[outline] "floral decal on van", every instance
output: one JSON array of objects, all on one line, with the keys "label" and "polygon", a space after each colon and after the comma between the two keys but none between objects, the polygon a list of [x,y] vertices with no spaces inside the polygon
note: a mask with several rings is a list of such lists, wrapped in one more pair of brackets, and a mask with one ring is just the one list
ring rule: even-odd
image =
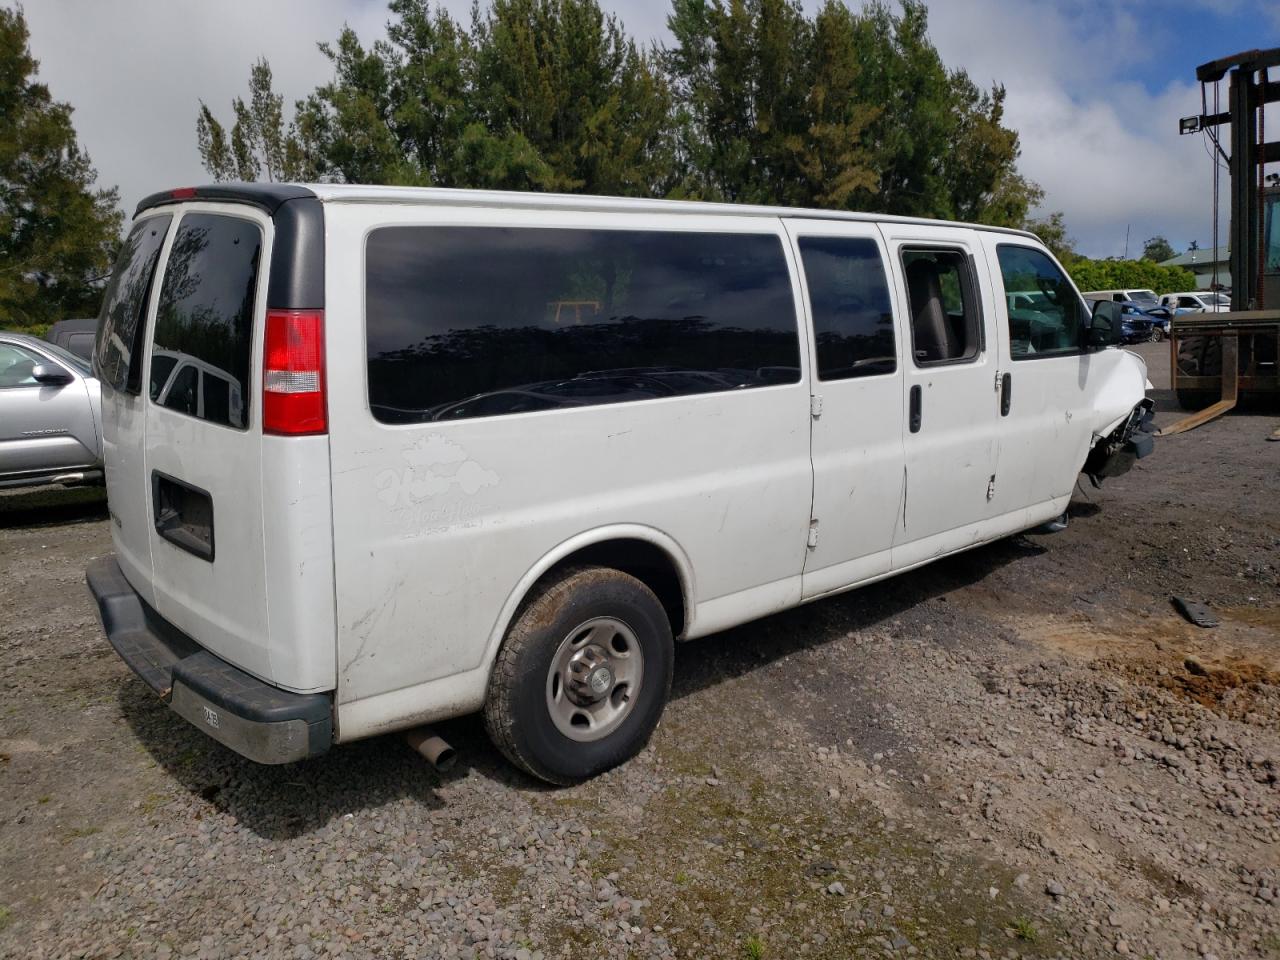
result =
[{"label": "floral decal on van", "polygon": [[499,480],[498,475],[470,458],[462,447],[439,435],[434,434],[405,445],[401,455],[408,466],[400,470],[387,469],[380,472],[375,478],[379,498],[389,506],[406,506],[457,489],[469,496],[474,495],[484,488],[495,486]]}]

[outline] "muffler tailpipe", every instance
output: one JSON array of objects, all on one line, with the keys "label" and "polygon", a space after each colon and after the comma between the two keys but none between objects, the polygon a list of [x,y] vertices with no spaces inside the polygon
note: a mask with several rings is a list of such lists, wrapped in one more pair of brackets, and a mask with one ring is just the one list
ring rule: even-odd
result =
[{"label": "muffler tailpipe", "polygon": [[456,751],[429,726],[424,726],[406,731],[405,738],[409,745],[433,765],[437,770],[444,772],[450,769],[456,760]]}]

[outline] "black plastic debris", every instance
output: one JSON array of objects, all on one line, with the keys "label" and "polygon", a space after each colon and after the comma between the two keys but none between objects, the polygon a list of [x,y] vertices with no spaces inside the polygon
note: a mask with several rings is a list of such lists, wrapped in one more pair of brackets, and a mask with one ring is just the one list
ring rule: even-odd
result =
[{"label": "black plastic debris", "polygon": [[1187,621],[1201,628],[1212,628],[1219,625],[1219,620],[1209,607],[1201,603],[1174,596],[1171,600],[1175,608]]}]

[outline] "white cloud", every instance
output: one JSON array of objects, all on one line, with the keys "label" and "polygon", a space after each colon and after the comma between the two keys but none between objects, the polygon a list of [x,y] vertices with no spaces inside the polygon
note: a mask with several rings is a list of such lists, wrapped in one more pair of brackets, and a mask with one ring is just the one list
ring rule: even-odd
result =
[{"label": "white cloud", "polygon": [[1147,25],[1116,3],[1094,2],[1062,9],[1042,0],[968,0],[933,4],[930,33],[948,65],[965,67],[978,83],[998,80],[1007,86],[1007,120],[1019,133],[1023,152],[1021,170],[1045,189],[1044,211],[1060,210],[1083,252],[1097,256],[1122,254],[1128,229],[1130,257],[1139,255],[1145,239],[1162,233],[1179,249],[1193,238],[1207,246],[1212,220],[1212,163],[1201,138],[1178,136],[1177,118],[1200,112],[1199,88],[1188,64],[1186,82],[1175,82],[1156,93],[1120,78],[1120,70],[1160,54]]},{"label": "white cloud", "polygon": [[[1159,55],[1160,45],[1150,40],[1162,27],[1140,21],[1130,0],[1089,0],[1057,6],[1045,0],[933,0],[930,31],[948,65],[965,67],[979,84],[1001,80],[1008,88],[1008,121],[1021,133],[1024,172],[1046,189],[1045,210],[1064,210],[1069,230],[1089,254],[1121,253],[1126,225],[1131,229],[1130,254],[1150,235],[1163,232],[1178,247],[1195,238],[1208,245],[1211,164],[1198,137],[1177,137],[1177,117],[1199,112],[1199,95],[1191,76],[1154,95],[1137,84],[1119,82],[1117,68]],[[75,124],[105,184],[118,184],[126,211],[150,191],[207,180],[195,146],[195,117],[201,97],[221,116],[228,116],[231,98],[246,93],[249,64],[261,55],[271,60],[277,88],[290,104],[330,76],[329,67],[315,43],[334,39],[345,21],[368,43],[383,35],[387,12],[384,0],[224,0],[218,2],[130,0],[102,3],[43,0],[26,5],[34,52],[54,96],[75,106]],[[666,38],[667,0],[604,0],[640,41]],[[448,0],[444,5],[461,20],[469,18],[470,0]],[[1238,5],[1243,0],[1191,0],[1219,6]],[[1099,42],[1099,23],[1107,24],[1106,42]]]}]

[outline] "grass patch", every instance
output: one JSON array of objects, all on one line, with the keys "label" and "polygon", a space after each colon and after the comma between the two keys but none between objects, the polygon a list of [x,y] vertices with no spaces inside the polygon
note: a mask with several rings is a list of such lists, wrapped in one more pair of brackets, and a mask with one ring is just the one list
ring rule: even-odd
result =
[{"label": "grass patch", "polygon": [[6,929],[13,921],[13,915],[11,910],[0,903],[0,931]]},{"label": "grass patch", "polygon": [[1039,932],[1033,923],[1028,919],[1024,917],[1018,917],[1013,920],[1010,926],[1019,940],[1030,943],[1034,943],[1038,941],[1039,937]]},{"label": "grass patch", "polygon": [[97,834],[101,832],[101,828],[96,826],[72,828],[64,834],[62,840],[64,844],[69,843],[75,840],[85,838]]},{"label": "grass patch", "polygon": [[756,935],[751,935],[744,942],[742,954],[745,960],[762,960],[765,956],[765,946],[762,940]]},{"label": "grass patch", "polygon": [[42,805],[49,803],[52,799],[50,795],[44,795],[36,799],[37,803]]}]

